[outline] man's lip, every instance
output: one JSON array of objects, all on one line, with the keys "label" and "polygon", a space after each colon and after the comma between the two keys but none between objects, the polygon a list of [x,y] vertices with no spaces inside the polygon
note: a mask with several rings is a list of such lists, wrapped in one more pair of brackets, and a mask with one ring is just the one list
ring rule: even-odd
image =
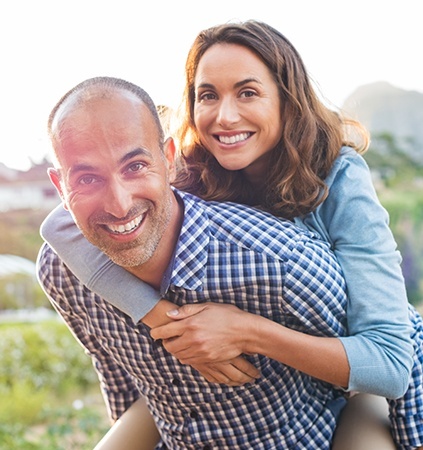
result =
[{"label": "man's lip", "polygon": [[143,220],[146,214],[142,214],[127,222],[120,224],[103,224],[102,227],[113,234],[118,235],[124,235],[129,234],[135,231],[139,227]]}]

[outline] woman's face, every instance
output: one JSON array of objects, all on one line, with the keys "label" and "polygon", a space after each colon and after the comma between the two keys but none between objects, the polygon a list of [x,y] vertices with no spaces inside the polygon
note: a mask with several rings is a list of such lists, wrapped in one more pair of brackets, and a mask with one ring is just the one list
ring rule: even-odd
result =
[{"label": "woman's face", "polygon": [[269,154],[281,138],[282,126],[278,88],[269,70],[259,57],[247,48],[236,44],[215,44],[207,50],[200,59],[195,78],[195,93],[194,120],[201,142],[215,157],[226,170],[243,170],[251,182],[259,182],[264,175]]}]

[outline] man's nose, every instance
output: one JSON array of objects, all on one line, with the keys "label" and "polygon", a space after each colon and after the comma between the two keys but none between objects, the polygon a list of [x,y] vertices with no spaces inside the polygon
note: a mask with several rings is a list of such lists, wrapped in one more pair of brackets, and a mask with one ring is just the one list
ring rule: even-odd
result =
[{"label": "man's nose", "polygon": [[229,98],[223,98],[220,103],[218,114],[217,121],[221,126],[226,127],[238,121],[240,116],[237,104],[235,99]]},{"label": "man's nose", "polygon": [[127,214],[131,208],[133,204],[131,191],[127,188],[121,180],[114,180],[109,183],[105,198],[104,199],[105,211],[110,214],[118,218],[124,218]]}]

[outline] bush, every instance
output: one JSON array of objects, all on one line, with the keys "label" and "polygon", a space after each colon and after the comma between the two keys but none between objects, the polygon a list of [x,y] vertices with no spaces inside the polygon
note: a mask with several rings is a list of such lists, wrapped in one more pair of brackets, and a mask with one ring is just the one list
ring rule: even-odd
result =
[{"label": "bush", "polygon": [[76,386],[85,390],[99,382],[90,361],[69,331],[62,322],[53,320],[33,324],[9,325],[1,325],[0,330],[1,334],[0,349],[0,389],[12,389],[18,379],[20,384],[27,386],[35,391],[46,389],[54,392],[58,395],[63,395]]},{"label": "bush", "polygon": [[0,324],[0,450],[16,448],[25,450],[92,449],[108,429],[109,425],[104,404],[101,398],[97,376],[88,357],[64,324],[58,320],[24,324]]}]

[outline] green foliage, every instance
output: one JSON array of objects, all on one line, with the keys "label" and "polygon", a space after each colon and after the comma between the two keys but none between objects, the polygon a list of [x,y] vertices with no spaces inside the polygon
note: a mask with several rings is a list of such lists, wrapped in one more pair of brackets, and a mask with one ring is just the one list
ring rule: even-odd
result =
[{"label": "green foliage", "polygon": [[[89,358],[64,324],[58,320],[37,323],[0,325],[0,449],[35,449],[39,450],[76,449],[92,449],[108,429],[109,424],[106,416],[104,404],[99,393],[98,380]],[[82,409],[73,407],[74,399],[83,399],[85,405]]]},{"label": "green foliage", "polygon": [[[403,258],[402,266],[409,299],[411,303],[418,304],[423,302],[423,159],[416,157],[414,153],[410,151],[410,142],[399,143],[395,137],[389,133],[381,133],[373,136],[371,147],[364,156],[377,181],[376,185],[381,202],[387,210],[390,216],[390,225]],[[402,146],[408,146],[407,150]]]},{"label": "green foliage", "polygon": [[390,226],[392,230],[403,258],[402,267],[407,288],[408,295],[410,302],[416,305],[423,302],[423,190],[417,190],[401,189],[398,187],[395,191],[391,190],[382,192],[380,196],[381,201],[390,215]]},{"label": "green foliage", "polygon": [[101,414],[94,409],[86,408],[82,410],[77,410],[68,406],[66,407],[60,407],[46,410],[42,417],[43,421],[33,426],[27,426],[19,422],[14,424],[6,423],[0,423],[0,450],[8,450],[12,449],[29,450],[92,450],[95,446],[108,430],[108,425]]},{"label": "green foliage", "polygon": [[48,403],[49,390],[45,388],[35,390],[27,380],[23,381],[17,380],[2,388],[1,393],[2,398],[0,410],[0,424],[8,424],[19,423],[29,425],[36,422],[42,410],[44,404]]},{"label": "green foliage", "polygon": [[39,233],[39,228],[43,220],[46,216],[48,212],[44,210],[19,210],[17,211],[9,211],[0,213],[0,254],[11,254],[16,255],[35,261],[40,247],[43,241]]},{"label": "green foliage", "polygon": [[63,323],[58,321],[44,321],[39,323],[9,326],[5,325],[0,326],[1,339],[0,344],[0,389],[10,389],[15,385],[17,380],[34,391],[43,390],[53,390],[56,394],[63,395],[67,393],[71,387],[76,385],[86,389],[98,382],[97,378],[92,367],[90,358],[86,356],[69,331]]},{"label": "green foliage", "polygon": [[400,186],[404,187],[415,188],[415,180],[423,179],[423,163],[420,158],[412,157],[409,151],[404,150],[401,145],[395,137],[388,132],[373,135],[370,148],[364,156],[369,166],[374,173],[378,173],[386,188],[394,189]]}]

